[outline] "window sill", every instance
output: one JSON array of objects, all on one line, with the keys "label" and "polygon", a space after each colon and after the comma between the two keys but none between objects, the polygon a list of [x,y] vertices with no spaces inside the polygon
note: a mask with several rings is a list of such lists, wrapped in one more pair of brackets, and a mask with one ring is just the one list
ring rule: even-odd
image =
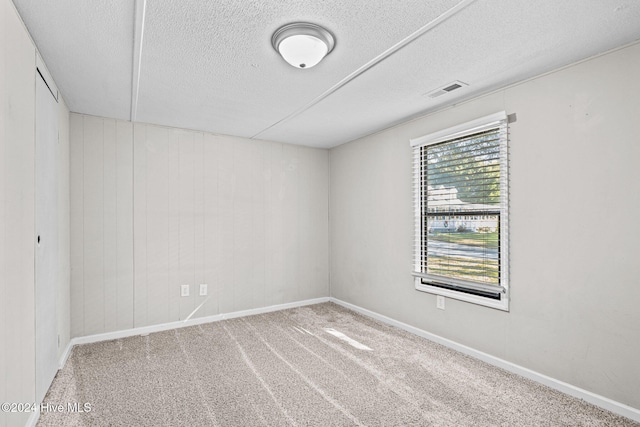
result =
[{"label": "window sill", "polygon": [[479,305],[504,311],[509,311],[509,302],[508,293],[503,293],[500,300],[480,296],[430,285],[422,283],[422,278],[418,277],[414,278],[415,289],[419,291],[447,297]]}]

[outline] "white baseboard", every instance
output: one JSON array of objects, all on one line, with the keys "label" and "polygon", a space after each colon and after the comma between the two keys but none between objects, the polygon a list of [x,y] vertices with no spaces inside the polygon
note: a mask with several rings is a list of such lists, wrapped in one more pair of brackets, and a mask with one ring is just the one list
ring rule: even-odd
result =
[{"label": "white baseboard", "polygon": [[99,334],[73,338],[70,342],[65,353],[61,359],[61,369],[64,365],[74,345],[92,343],[157,332],[219,321],[229,319],[271,312],[287,309],[322,303],[329,301],[329,297],[318,298],[282,304],[215,315],[198,318],[193,318],[183,321],[178,321],[148,326],[110,332]]},{"label": "white baseboard", "polygon": [[412,326],[377,313],[332,297],[330,301],[349,309],[372,318],[435,342],[470,356],[552,388],[569,395],[583,400],[604,409],[631,419],[640,423],[640,409],[635,408],[553,378],[472,348]]},{"label": "white baseboard", "polygon": [[40,412],[39,407],[36,411],[32,412],[27,421],[25,425],[25,427],[36,427],[38,420],[39,420]]},{"label": "white baseboard", "polygon": [[70,340],[60,358],[59,363],[59,368],[57,369],[62,369],[66,363],[69,356],[73,347],[73,345],[72,340]]}]

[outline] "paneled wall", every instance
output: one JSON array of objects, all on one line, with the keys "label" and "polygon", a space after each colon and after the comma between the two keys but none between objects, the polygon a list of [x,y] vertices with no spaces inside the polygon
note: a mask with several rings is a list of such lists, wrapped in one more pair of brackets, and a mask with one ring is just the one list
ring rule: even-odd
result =
[{"label": "paneled wall", "polygon": [[59,101],[59,114],[58,127],[59,131],[58,150],[58,239],[59,247],[58,290],[57,307],[59,340],[58,357],[62,357],[70,340],[70,214],[69,159],[69,131],[70,113],[61,95]]},{"label": "paneled wall", "polygon": [[[81,336],[309,299],[328,295],[328,151],[150,125],[71,114],[72,312],[72,335]],[[208,296],[198,296],[199,284],[208,284]],[[190,296],[180,297],[180,285],[189,285]]]},{"label": "paneled wall", "polygon": [[71,241],[71,335],[78,336],[133,327],[133,244],[132,213],[133,207],[132,162],[133,126],[128,122],[71,114],[70,122]]}]

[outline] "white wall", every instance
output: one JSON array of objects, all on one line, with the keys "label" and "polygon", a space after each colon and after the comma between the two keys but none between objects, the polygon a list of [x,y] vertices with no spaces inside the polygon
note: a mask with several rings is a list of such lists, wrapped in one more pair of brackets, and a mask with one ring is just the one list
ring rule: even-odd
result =
[{"label": "white wall", "polygon": [[[10,1],[2,0],[0,6],[0,95],[2,106],[0,128],[0,188],[2,192],[0,198],[0,402],[29,402],[35,400],[35,334],[34,311],[34,198],[35,102],[35,50]],[[29,414],[8,414],[0,411],[0,425],[24,425]]]},{"label": "white wall", "polygon": [[[185,319],[199,307],[192,317],[198,317],[314,298],[328,295],[328,151],[164,127],[71,114],[71,164],[72,336],[82,336]],[[198,297],[198,285],[208,283],[209,297]],[[190,297],[180,297],[181,284],[190,284]]]},{"label": "white wall", "polygon": [[[10,0],[0,0],[0,402],[35,402],[35,301],[34,297],[35,225],[35,102],[36,50],[13,5]],[[58,193],[59,224],[61,265],[57,286],[57,301],[51,302],[58,305],[58,329],[61,355],[69,341],[68,295],[69,289],[68,271],[69,245],[64,236],[69,234],[68,201],[68,174],[64,171],[68,166],[68,109],[60,97],[59,110],[59,149],[58,154],[60,169]],[[0,413],[0,426],[23,426],[30,413]]]},{"label": "white wall", "polygon": [[[640,43],[383,131],[331,150],[330,224],[331,258],[331,292],[333,296],[631,406],[640,409],[640,289],[638,285],[640,244],[640,119]],[[435,296],[414,290],[411,274],[413,225],[410,139],[501,110],[517,114],[517,121],[510,126],[511,204],[511,311],[507,313],[447,298],[445,311],[436,309]]]}]

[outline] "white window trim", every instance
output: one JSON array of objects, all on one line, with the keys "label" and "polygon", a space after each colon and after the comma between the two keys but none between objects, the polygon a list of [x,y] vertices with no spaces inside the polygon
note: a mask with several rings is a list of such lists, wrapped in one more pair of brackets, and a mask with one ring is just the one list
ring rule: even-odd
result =
[{"label": "white window trim", "polygon": [[[414,266],[413,271],[414,283],[416,290],[430,293],[505,311],[509,311],[510,294],[509,289],[509,186],[508,178],[509,174],[508,155],[507,151],[507,163],[503,170],[501,166],[500,183],[501,194],[507,195],[507,204],[501,209],[500,222],[500,285],[502,289],[502,298],[498,300],[434,286],[422,283],[422,279],[430,276],[419,273],[422,247],[421,240],[423,222],[421,217],[420,196],[420,170],[413,170],[415,232],[414,241]],[[411,147],[415,150],[423,146],[435,144],[492,128],[504,121],[509,121],[506,112],[502,111],[436,132],[409,140]],[[464,281],[447,278],[446,283],[465,285]],[[505,150],[508,150],[508,136],[507,138]],[[415,153],[412,157],[415,163]]]}]

